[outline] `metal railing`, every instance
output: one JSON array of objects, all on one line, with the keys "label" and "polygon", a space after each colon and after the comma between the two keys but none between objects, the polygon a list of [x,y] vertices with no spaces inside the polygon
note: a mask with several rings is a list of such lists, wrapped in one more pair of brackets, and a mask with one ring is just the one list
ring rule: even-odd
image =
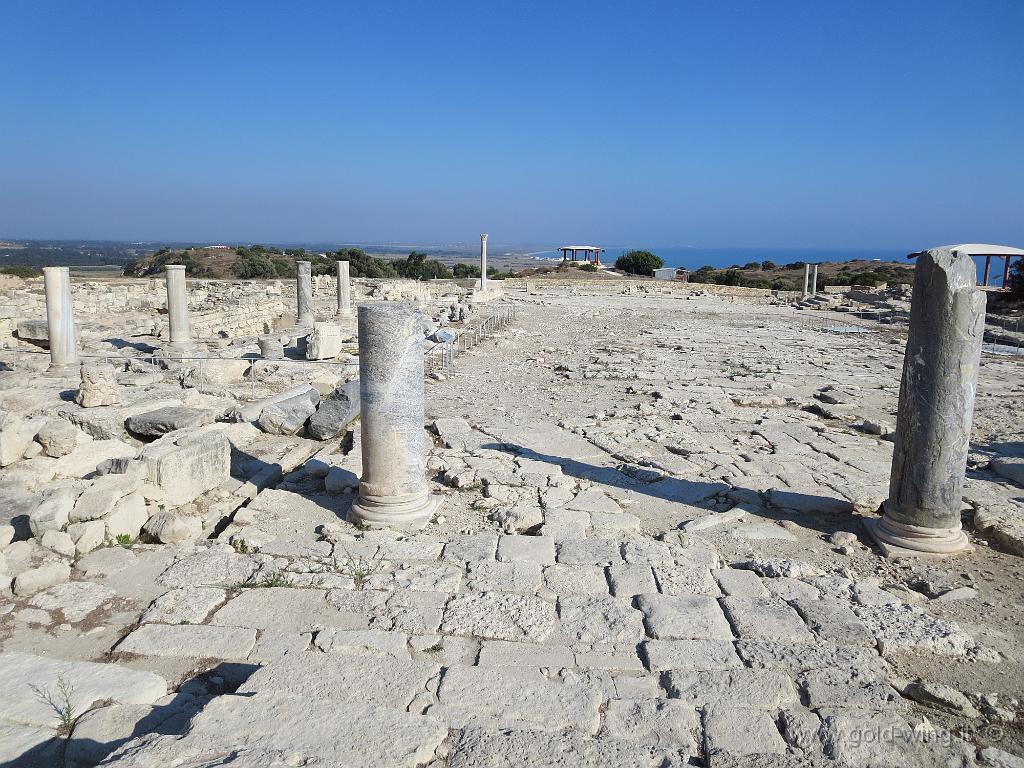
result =
[{"label": "metal railing", "polygon": [[483,319],[460,328],[448,327],[455,335],[454,340],[437,343],[425,352],[425,371],[428,375],[436,373],[448,374],[455,371],[457,358],[492,334],[514,322],[516,311],[514,305],[507,305],[499,308]]}]

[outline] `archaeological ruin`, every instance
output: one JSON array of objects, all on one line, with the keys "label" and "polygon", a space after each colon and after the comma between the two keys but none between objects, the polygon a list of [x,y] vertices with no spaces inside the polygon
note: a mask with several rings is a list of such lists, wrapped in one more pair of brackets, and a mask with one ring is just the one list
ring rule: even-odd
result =
[{"label": "archaeological ruin", "polygon": [[778,291],[626,277],[589,280],[564,272],[501,280],[487,277],[487,234],[482,234],[478,278],[424,281],[353,277],[345,260],[314,276],[310,261],[298,261],[296,280],[194,279],[172,263],[160,277],[98,279],[47,266],[43,277],[0,284],[0,766],[350,766],[390,768],[559,767],[835,768],[1024,765],[1024,640],[1019,609],[1024,595],[1024,363],[998,313],[988,313],[969,255],[943,248],[916,255],[914,287],[818,289],[818,265],[804,266],[802,291]]}]

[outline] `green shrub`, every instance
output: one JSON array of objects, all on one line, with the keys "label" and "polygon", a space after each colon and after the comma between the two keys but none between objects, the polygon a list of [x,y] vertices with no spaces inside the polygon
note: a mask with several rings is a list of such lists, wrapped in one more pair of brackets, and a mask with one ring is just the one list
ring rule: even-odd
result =
[{"label": "green shrub", "polygon": [[[479,278],[481,273],[479,266],[462,262],[458,262],[453,267],[452,271],[455,278],[465,279],[468,278]],[[488,274],[490,275],[492,270],[489,267]]]},{"label": "green shrub", "polygon": [[1024,259],[1017,259],[1011,266],[1008,283],[1011,295],[1018,299],[1024,300]]},{"label": "green shrub", "polygon": [[277,272],[274,262],[265,255],[250,252],[246,255],[239,257],[233,264],[231,268],[234,275],[240,279],[269,279],[277,277]]},{"label": "green shrub", "polygon": [[28,266],[15,265],[0,268],[0,274],[4,274],[26,279],[31,279],[41,276],[42,272],[41,269]]},{"label": "green shrub", "polygon": [[619,270],[630,274],[652,276],[655,269],[661,268],[664,264],[663,260],[649,251],[639,250],[630,250],[619,257],[615,263],[615,268]]},{"label": "green shrub", "polygon": [[580,271],[592,272],[596,272],[599,270],[595,264],[588,262],[582,264],[578,267]]}]

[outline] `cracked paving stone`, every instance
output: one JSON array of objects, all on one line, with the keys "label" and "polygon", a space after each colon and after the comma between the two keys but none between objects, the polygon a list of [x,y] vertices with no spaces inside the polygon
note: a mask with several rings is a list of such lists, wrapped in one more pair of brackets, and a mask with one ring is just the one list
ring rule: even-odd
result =
[{"label": "cracked paving stone", "polygon": [[537,597],[508,593],[483,593],[479,594],[459,594],[452,598],[445,607],[440,632],[444,634],[469,636],[484,639],[542,642],[554,631],[557,623],[554,604]]},{"label": "cracked paving stone", "polygon": [[649,640],[641,644],[641,654],[649,671],[657,672],[675,669],[706,671],[731,669],[743,666],[731,642],[722,640],[707,640],[691,639],[689,640]]},{"label": "cracked paving stone", "polygon": [[637,605],[644,614],[647,631],[652,638],[663,640],[687,639],[732,640],[732,631],[717,601],[713,598],[699,595],[675,596],[656,594],[645,594],[637,597]]},{"label": "cracked paving stone", "polygon": [[569,639],[578,643],[622,643],[631,641],[636,642],[644,637],[643,615],[637,610],[633,608],[630,600],[614,597],[564,596],[558,600],[558,611],[564,635]]},{"label": "cracked paving stone", "polygon": [[721,703],[734,707],[757,709],[773,709],[799,704],[799,698],[793,682],[788,674],[777,670],[755,670],[742,668],[722,671],[671,670],[664,672],[663,681],[669,696],[685,700],[697,707],[704,707],[710,704]]},{"label": "cracked paving stone", "polygon": [[469,563],[466,578],[466,588],[478,592],[509,592],[527,594],[535,594],[541,586],[542,582],[541,566],[534,562],[504,562],[481,561]]},{"label": "cracked paving stone", "polygon": [[559,564],[576,565],[589,565],[606,566],[621,563],[620,544],[617,540],[605,539],[587,539],[575,540],[567,539],[559,542],[557,548],[557,559]]},{"label": "cracked paving stone", "polygon": [[130,634],[113,649],[117,652],[151,656],[164,656],[193,658],[246,659],[256,642],[256,632],[255,628],[194,625],[178,625],[144,624]]},{"label": "cracked paving stone", "polygon": [[544,569],[545,584],[549,590],[560,595],[591,595],[608,596],[609,590],[604,568],[596,566],[577,566],[555,565]]},{"label": "cracked paving stone", "polygon": [[778,640],[797,642],[812,642],[814,638],[796,611],[783,601],[772,598],[725,597],[722,601],[722,605],[738,637],[742,639],[755,639]]}]

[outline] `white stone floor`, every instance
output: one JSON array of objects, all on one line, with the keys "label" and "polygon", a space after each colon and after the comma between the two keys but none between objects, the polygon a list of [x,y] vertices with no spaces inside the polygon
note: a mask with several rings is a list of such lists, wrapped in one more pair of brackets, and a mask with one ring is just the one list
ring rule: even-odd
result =
[{"label": "white stone floor", "polygon": [[[1019,611],[1024,584],[1021,559],[1007,551],[1024,491],[987,467],[1021,440],[1020,363],[987,358],[982,370],[965,520],[980,511],[1002,514],[1004,538],[973,534],[975,554],[944,561],[887,561],[871,545],[861,525],[885,495],[892,444],[862,424],[893,425],[902,349],[899,331],[844,335],[821,333],[824,316],[718,298],[518,296],[517,324],[462,357],[454,373],[428,385],[428,419],[436,438],[429,462],[432,489],[446,500],[438,518],[417,535],[361,531],[343,522],[358,467],[358,439],[351,453],[322,452],[241,510],[217,539],[190,544],[102,548],[76,559],[71,581],[22,598],[0,598],[0,766],[115,764],[121,766],[678,766],[1015,766],[1024,750],[1019,722],[1024,650]],[[58,736],[61,709],[75,722],[68,739]]]}]

